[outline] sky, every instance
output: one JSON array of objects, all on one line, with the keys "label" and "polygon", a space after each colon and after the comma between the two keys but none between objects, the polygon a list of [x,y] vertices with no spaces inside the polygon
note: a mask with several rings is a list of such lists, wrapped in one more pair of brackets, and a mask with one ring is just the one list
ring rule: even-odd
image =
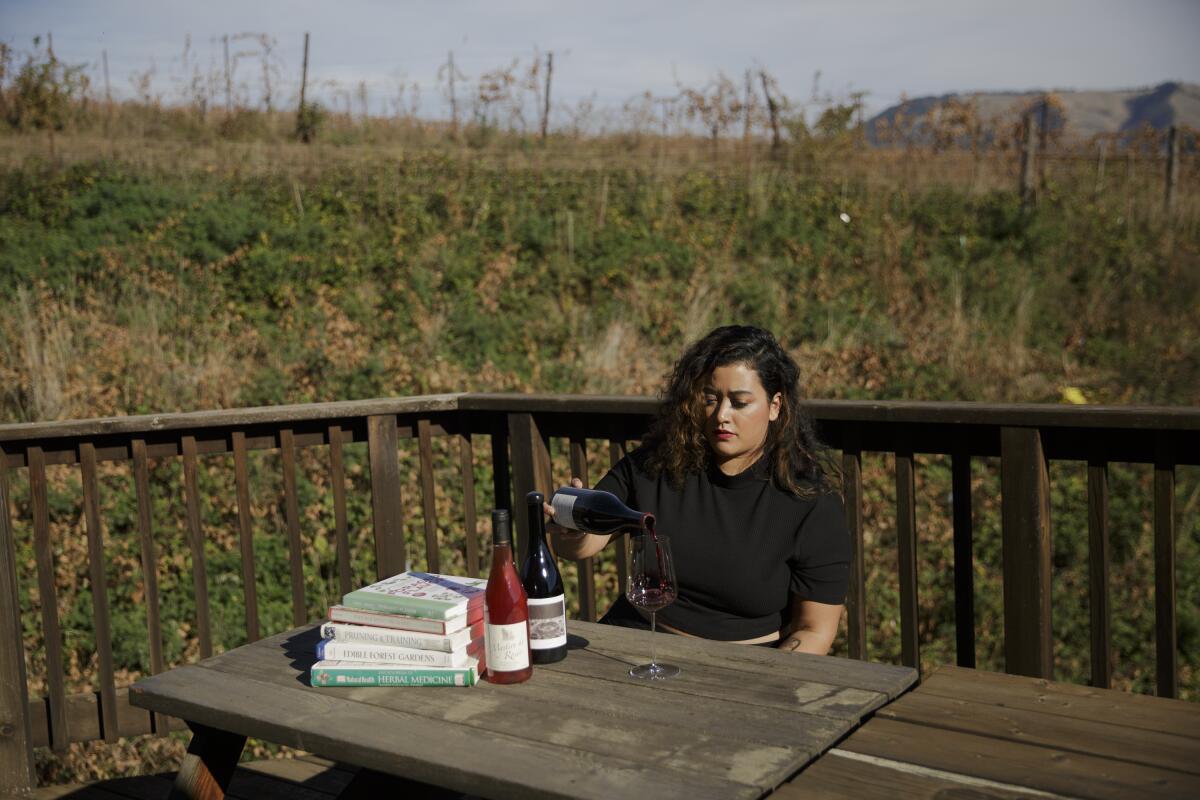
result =
[{"label": "sky", "polygon": [[[879,111],[907,97],[964,91],[1133,88],[1177,80],[1200,83],[1200,0],[890,0],[658,0],[558,0],[435,0],[202,0],[0,0],[0,39],[21,54],[31,49],[33,37],[51,32],[56,55],[67,63],[84,65],[98,93],[103,91],[102,53],[107,53],[110,89],[115,99],[134,97],[137,78],[149,75],[150,92],[168,104],[181,102],[190,78],[199,73],[214,77],[218,103],[224,100],[223,35],[264,34],[271,42],[269,61],[275,107],[294,105],[299,91],[304,32],[310,32],[309,92],[326,105],[360,107],[359,83],[364,84],[371,113],[393,110],[398,100],[430,117],[448,118],[448,105],[438,84],[438,73],[450,50],[467,83],[518,58],[520,71],[531,65],[534,53],[554,52],[554,122],[560,125],[583,100],[603,109],[616,109],[647,90],[657,97],[675,95],[681,85],[700,88],[723,71],[741,85],[746,69],[766,69],[798,108],[815,94],[841,99],[863,91],[868,112]],[[262,48],[257,37],[233,39],[234,82],[249,102],[262,103]]]}]

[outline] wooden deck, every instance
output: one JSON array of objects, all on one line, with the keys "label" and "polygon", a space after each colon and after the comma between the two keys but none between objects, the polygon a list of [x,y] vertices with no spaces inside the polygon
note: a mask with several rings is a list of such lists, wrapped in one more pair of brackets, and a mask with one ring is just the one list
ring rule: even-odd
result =
[{"label": "wooden deck", "polygon": [[[291,759],[277,759],[242,763],[235,772],[227,796],[239,800],[325,800],[337,796],[351,781],[357,769],[351,767],[343,768],[329,760],[309,755]],[[108,780],[90,784],[45,787],[34,791],[34,800],[58,800],[65,797],[74,800],[161,800],[169,795],[175,772],[156,775]]]},{"label": "wooden deck", "polygon": [[875,716],[775,793],[778,798],[850,798],[937,797],[1010,798],[1018,797],[1155,798],[1200,797],[1200,704],[1028,678],[943,666],[914,690],[875,712]]}]

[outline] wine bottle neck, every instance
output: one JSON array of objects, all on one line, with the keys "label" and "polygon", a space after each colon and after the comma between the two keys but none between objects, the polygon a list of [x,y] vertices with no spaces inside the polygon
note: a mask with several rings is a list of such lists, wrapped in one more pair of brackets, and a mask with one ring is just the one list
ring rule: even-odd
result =
[{"label": "wine bottle neck", "polygon": [[512,566],[513,562],[513,552],[511,542],[494,542],[493,548],[492,559],[493,570],[498,565],[502,567],[505,565]]},{"label": "wine bottle neck", "polygon": [[528,511],[529,517],[528,528],[529,536],[528,545],[531,551],[546,539],[546,531],[543,511],[540,504],[536,506],[530,505]]}]

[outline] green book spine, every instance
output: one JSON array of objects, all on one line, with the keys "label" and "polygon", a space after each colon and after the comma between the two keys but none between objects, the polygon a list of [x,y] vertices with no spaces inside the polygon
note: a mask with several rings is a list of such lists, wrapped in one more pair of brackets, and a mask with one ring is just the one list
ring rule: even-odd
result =
[{"label": "green book spine", "polygon": [[472,668],[427,670],[417,669],[376,669],[323,667],[318,664],[313,666],[311,674],[311,686],[321,688],[330,688],[364,686],[474,686],[478,679],[476,671]]}]

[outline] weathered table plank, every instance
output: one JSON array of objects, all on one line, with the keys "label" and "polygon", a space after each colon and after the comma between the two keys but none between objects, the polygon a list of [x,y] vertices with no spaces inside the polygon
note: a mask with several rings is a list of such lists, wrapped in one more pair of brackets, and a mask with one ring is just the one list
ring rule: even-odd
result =
[{"label": "weathered table plank", "polygon": [[961,775],[888,762],[881,759],[864,760],[854,755],[831,751],[808,767],[797,778],[781,787],[771,796],[771,800],[805,800],[816,797],[826,800],[893,800],[900,797],[916,800],[946,800],[950,798],[969,798],[973,800],[998,800],[1010,798],[1044,798],[1061,796]]},{"label": "weathered table plank", "polygon": [[1017,741],[1061,750],[1200,774],[1200,739],[1165,732],[1127,727],[1117,718],[1102,722],[1018,708],[1007,708],[979,702],[969,694],[954,698],[917,691],[908,694],[878,712],[877,717]]},{"label": "weathered table plank", "polygon": [[[688,660],[711,666],[726,665],[748,674],[763,675],[780,674],[782,670],[792,675],[802,675],[804,680],[838,686],[878,692],[890,698],[897,697],[916,682],[916,672],[910,668],[854,660],[785,652],[767,647],[755,647],[659,633],[656,644],[657,656],[664,661]],[[628,638],[629,630],[620,627],[570,621],[570,632],[586,638],[589,643],[588,649],[601,654],[611,652],[632,656],[640,663],[648,661],[647,643],[643,639],[631,649]]]},{"label": "weathered table plank", "polygon": [[[716,666],[694,659],[660,656],[658,660],[680,666],[682,673],[678,678],[655,686],[655,691],[677,694],[679,703],[719,700],[727,700],[749,707],[759,707],[760,714],[784,711],[795,711],[842,720],[857,722],[867,713],[888,702],[888,696],[881,692],[829,684],[797,677],[806,673],[803,669],[795,673],[787,671],[788,664],[778,665],[772,670],[749,669],[744,671],[731,666]],[[649,656],[630,657],[615,651],[589,648],[589,652],[582,652],[579,659],[568,659],[548,668],[560,672],[609,681],[629,681],[626,674],[630,666],[646,662]],[[604,669],[597,674],[597,663]]]},{"label": "weathered table plank", "polygon": [[925,680],[920,687],[921,694],[934,694],[954,698],[969,698],[974,701],[1007,708],[1032,710],[1076,719],[1110,723],[1152,731],[1165,731],[1200,738],[1200,704],[1071,684],[946,666],[942,666]]},{"label": "weathered table plank", "polygon": [[967,775],[1007,784],[1078,797],[1112,798],[1149,797],[1175,798],[1200,796],[1200,778],[1192,774],[998,738],[879,718],[874,718],[839,745],[839,749],[898,762]]}]

